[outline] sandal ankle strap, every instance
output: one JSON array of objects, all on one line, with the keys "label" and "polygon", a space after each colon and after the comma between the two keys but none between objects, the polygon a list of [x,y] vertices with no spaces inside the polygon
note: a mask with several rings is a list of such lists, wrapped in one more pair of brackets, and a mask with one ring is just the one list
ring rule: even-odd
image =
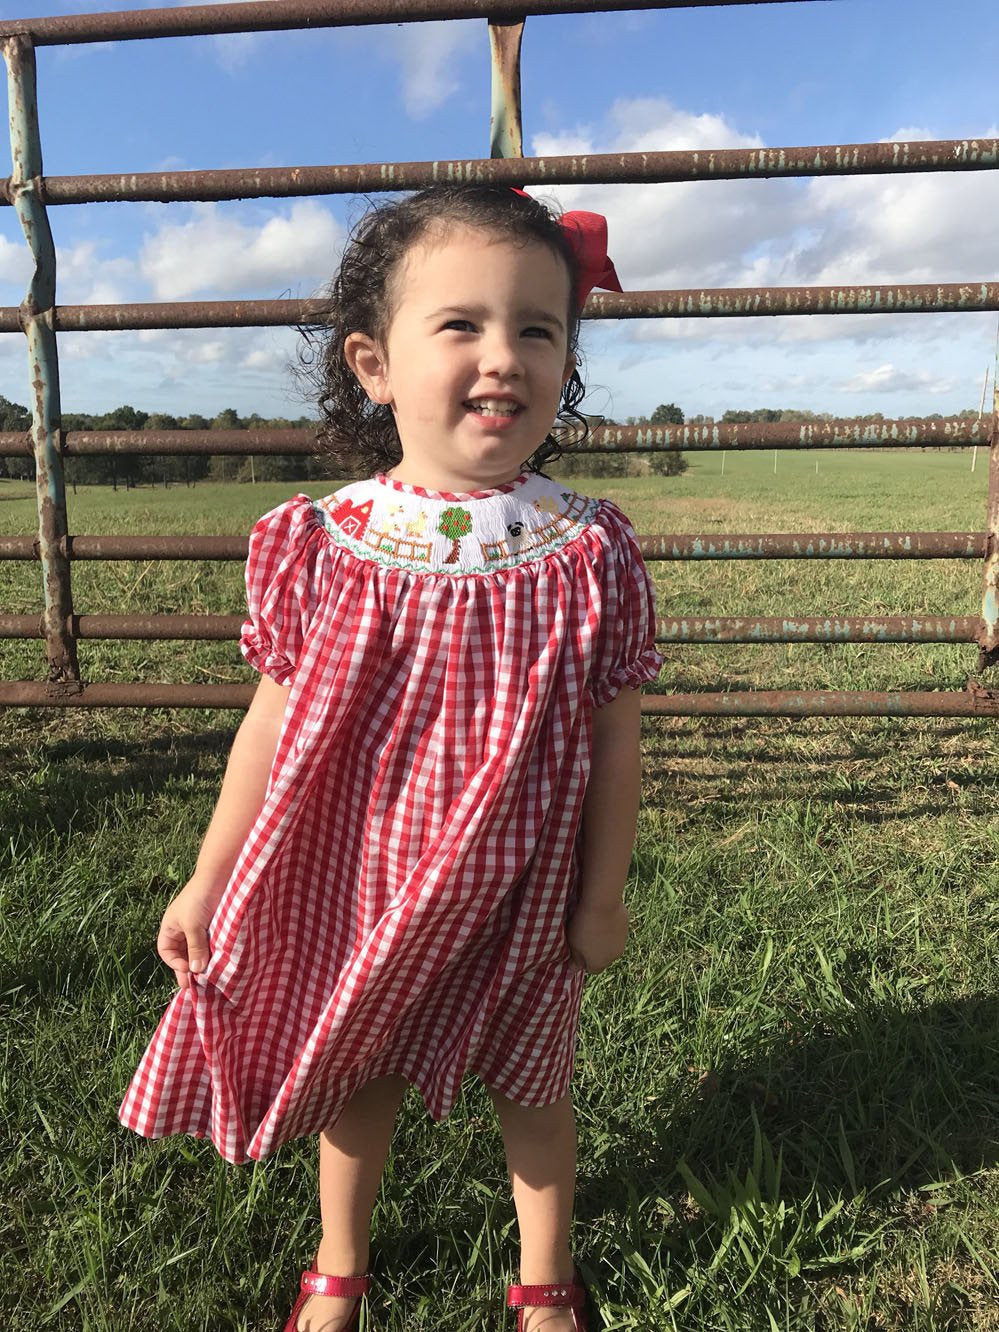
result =
[{"label": "sandal ankle strap", "polygon": [[529,1285],[509,1285],[507,1293],[507,1307],[512,1308],[520,1308],[525,1306],[582,1309],[586,1302],[586,1290],[576,1282]]},{"label": "sandal ankle strap", "polygon": [[359,1298],[369,1292],[370,1276],[341,1277],[323,1274],[309,1269],[301,1274],[301,1290],[309,1294],[348,1298]]}]

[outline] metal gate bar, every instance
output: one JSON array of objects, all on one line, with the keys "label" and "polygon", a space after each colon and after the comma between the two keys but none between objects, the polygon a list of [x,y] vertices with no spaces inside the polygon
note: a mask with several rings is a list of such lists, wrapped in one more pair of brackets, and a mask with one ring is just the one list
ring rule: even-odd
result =
[{"label": "metal gate bar", "polygon": [[[983,312],[999,310],[999,283],[978,282],[929,284],[784,288],[693,289],[591,294],[583,312],[583,319],[707,318],[732,317]],[[281,300],[261,301],[145,303],[92,306],[60,306],[52,314],[55,331],[129,331],[151,329],[309,325],[319,321],[323,306],[319,300]],[[0,307],[0,332],[17,332],[22,327],[23,307]]]},{"label": "metal gate bar", "polygon": [[[698,181],[993,170],[999,165],[999,139],[973,139],[739,149],[681,150],[520,158],[519,154],[498,158],[260,168],[47,176],[43,185],[47,205],[129,201],[203,201],[387,192],[416,189],[438,181],[546,186],[588,183],[666,183]],[[497,143],[514,143],[506,118]],[[12,202],[0,182],[0,206]]]},{"label": "metal gate bar", "polygon": [[[976,617],[867,616],[863,617],[707,617],[685,616],[656,618],[656,641],[660,643],[874,643],[977,643],[981,621]],[[73,615],[67,629],[76,638],[115,640],[237,640],[244,617],[240,615]],[[44,616],[0,614],[0,640],[45,637]]]},{"label": "metal gate bar", "polygon": [[[799,560],[855,560],[984,559],[987,533],[983,532],[873,532],[758,534],[671,534],[667,536],[639,536],[639,543],[645,560],[693,561],[794,559]],[[249,542],[245,536],[158,536],[78,535],[66,537],[64,549],[71,561],[201,560],[245,562]],[[40,559],[38,537],[0,535],[0,560],[32,561]]]},{"label": "metal gate bar", "polygon": [[[933,420],[905,419],[862,422],[848,419],[807,422],[751,423],[716,423],[655,426],[608,426],[596,428],[578,452],[750,451],[805,450],[910,449],[914,447],[989,447],[993,436],[992,419],[940,418]],[[62,432],[64,456],[123,455],[310,455],[315,453],[315,432],[299,428]],[[0,456],[31,455],[30,435],[20,432],[0,432]]]},{"label": "metal gate bar", "polygon": [[[455,19],[519,19],[527,15],[637,11],[655,9],[725,7],[760,3],[764,0],[529,0],[404,0],[315,0],[249,0],[245,3],[194,6],[8,20],[0,24],[0,37],[10,34],[30,35],[35,46],[56,45],[104,41],[333,27]],[[814,3],[818,0],[767,0],[771,3]]]}]

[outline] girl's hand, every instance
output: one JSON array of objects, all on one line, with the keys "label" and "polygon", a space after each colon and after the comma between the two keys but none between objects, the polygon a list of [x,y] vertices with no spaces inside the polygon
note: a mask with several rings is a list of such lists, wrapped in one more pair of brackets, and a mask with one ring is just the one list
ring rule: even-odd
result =
[{"label": "girl's hand", "polygon": [[210,953],[208,926],[226,885],[209,885],[192,878],[170,903],[163,915],[157,939],[157,950],[160,957],[174,972],[179,989],[190,987],[190,973],[203,971],[208,964]]},{"label": "girl's hand", "polygon": [[569,949],[576,967],[589,973],[601,972],[623,954],[627,943],[629,928],[629,915],[623,902],[597,906],[580,901],[568,922],[566,932]]}]

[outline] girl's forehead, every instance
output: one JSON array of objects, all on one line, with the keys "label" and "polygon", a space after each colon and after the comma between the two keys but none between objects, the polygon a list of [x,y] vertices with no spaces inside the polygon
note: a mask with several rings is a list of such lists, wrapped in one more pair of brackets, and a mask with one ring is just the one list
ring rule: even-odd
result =
[{"label": "girl's forehead", "polygon": [[394,282],[396,297],[405,297],[406,291],[444,281],[474,282],[503,269],[519,270],[537,277],[550,273],[553,281],[558,282],[563,278],[567,287],[569,280],[568,269],[560,256],[542,241],[532,238],[521,240],[493,231],[456,224],[449,226],[441,225],[426,233],[408,249],[396,272]]}]

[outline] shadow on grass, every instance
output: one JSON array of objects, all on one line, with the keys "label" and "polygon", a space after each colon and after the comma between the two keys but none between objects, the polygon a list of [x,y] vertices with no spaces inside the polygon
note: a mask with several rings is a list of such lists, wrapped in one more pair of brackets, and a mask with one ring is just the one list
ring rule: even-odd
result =
[{"label": "shadow on grass", "polygon": [[644,749],[645,804],[649,808],[695,808],[709,805],[732,816],[793,800],[861,822],[877,824],[942,816],[992,815],[999,781],[999,755],[994,742],[994,725],[972,719],[962,726],[912,723],[880,728],[862,727],[845,736],[840,726],[830,735],[827,723],[800,724],[793,732],[786,723],[760,722],[754,727],[717,725],[694,732],[672,728],[668,734],[647,736]]},{"label": "shadow on grass", "polygon": [[920,1009],[862,1004],[825,1024],[828,1030],[798,1035],[791,1032],[756,1056],[721,1064],[703,1081],[700,1095],[691,1092],[689,1079],[638,1134],[633,1120],[606,1127],[618,1140],[612,1170],[584,1179],[578,1211],[583,1219],[612,1209],[626,1211],[635,1196],[651,1198],[686,1189],[675,1168],[681,1156],[699,1180],[743,1179],[752,1161],[755,1121],[783,1165],[780,1196],[788,1201],[804,1199],[814,1190],[820,1205],[828,1206],[838,1198],[916,1189],[958,1174],[966,1175],[999,1163],[999,997],[982,993]]},{"label": "shadow on grass", "polygon": [[186,734],[168,733],[135,738],[62,739],[53,741],[0,746],[0,766],[7,777],[7,798],[0,807],[4,833],[16,842],[20,833],[30,839],[46,831],[85,833],[104,823],[113,807],[132,796],[147,798],[174,784],[192,779],[221,781],[224,761],[235,734],[235,725],[230,729],[218,728]]}]

